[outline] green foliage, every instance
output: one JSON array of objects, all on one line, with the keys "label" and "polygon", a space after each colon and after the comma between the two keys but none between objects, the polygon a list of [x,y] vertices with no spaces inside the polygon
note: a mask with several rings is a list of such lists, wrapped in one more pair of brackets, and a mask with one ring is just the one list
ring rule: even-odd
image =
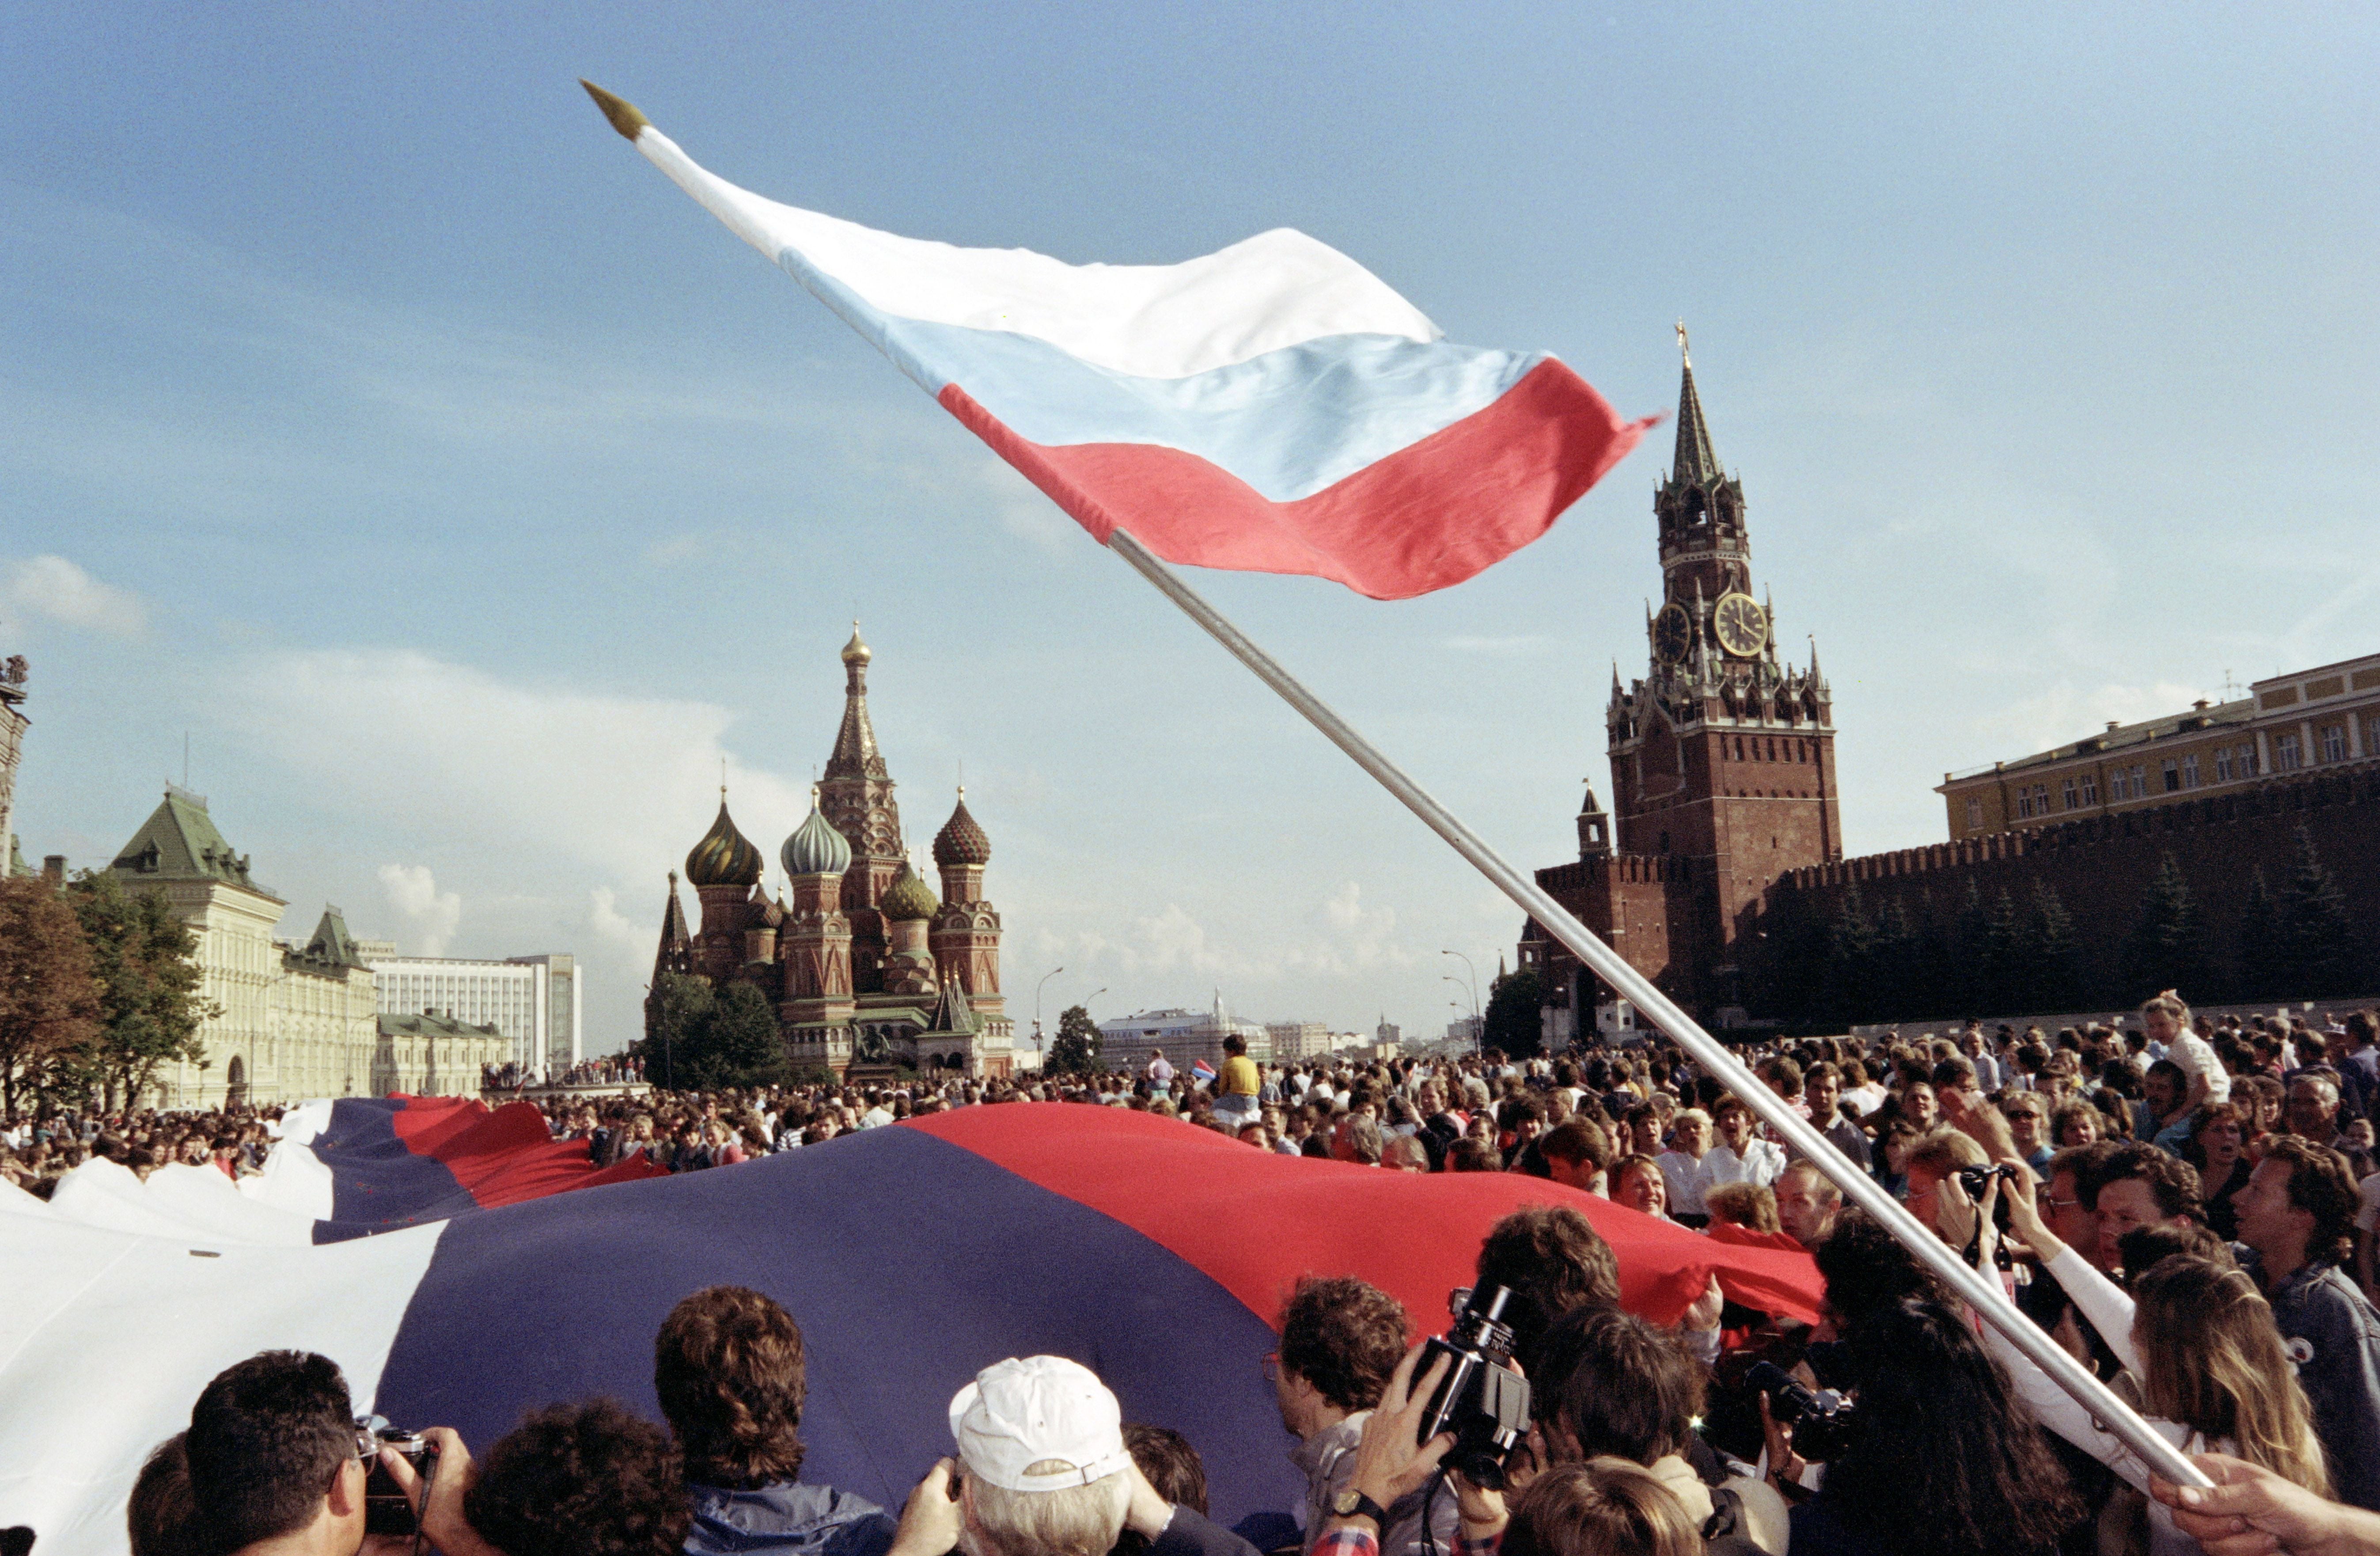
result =
[{"label": "green foliage", "polygon": [[202,996],[204,972],[197,962],[198,941],[160,892],[126,892],[111,874],[84,871],[66,893],[90,949],[94,973],[102,988],[102,1005],[96,1034],[77,1051],[72,1064],[84,1078],[99,1084],[106,1107],[136,1108],[162,1067],[203,1057],[199,1028],[221,1008]]},{"label": "green foliage", "polygon": [[2123,950],[2122,964],[2128,1003],[2168,988],[2181,989],[2204,980],[2204,958],[2203,919],[2176,856],[2168,850],[2162,856],[2158,870],[2143,894],[2136,924]]},{"label": "green foliage", "polygon": [[1484,1015],[1483,1046],[1499,1050],[1511,1058],[1525,1058],[1536,1056],[1543,1050],[1543,1007],[1547,1002],[1547,979],[1536,968],[1523,968],[1501,975],[1491,982],[1489,999]]},{"label": "green foliage", "polygon": [[55,1078],[57,1068],[96,1038],[101,1016],[102,991],[93,974],[90,949],[72,907],[52,885],[38,878],[0,879],[0,1118],[14,1123],[20,1095],[43,1088]]},{"label": "green foliage", "polygon": [[2257,999],[2276,996],[2286,991],[2289,976],[2280,905],[2270,890],[2262,866],[2253,869],[2249,890],[2242,906],[2237,935],[2236,974],[2232,992],[2238,998]]},{"label": "green foliage", "polygon": [[704,1089],[783,1084],[788,1072],[788,1062],[772,1006],[759,986],[738,979],[717,991],[702,978],[663,973],[653,989],[649,1036],[635,1046],[649,1079],[666,1089]]},{"label": "green foliage", "polygon": [[1090,1075],[1099,1069],[1100,1033],[1084,1005],[1067,1006],[1059,1018],[1058,1030],[1045,1052],[1042,1067],[1046,1075]]},{"label": "green foliage", "polygon": [[2301,824],[2295,830],[2295,860],[2279,899],[2283,960],[2288,975],[2287,992],[2292,997],[2316,998],[2361,991],[2353,987],[2361,969],[2359,949],[2343,893],[2319,858],[2309,830]]},{"label": "green foliage", "polygon": [[2026,999],[2019,1008],[2030,1012],[2070,1011],[2084,1001],[2084,985],[2081,964],[2081,950],[2074,925],[2055,887],[2037,880],[2031,894],[2022,954]]}]

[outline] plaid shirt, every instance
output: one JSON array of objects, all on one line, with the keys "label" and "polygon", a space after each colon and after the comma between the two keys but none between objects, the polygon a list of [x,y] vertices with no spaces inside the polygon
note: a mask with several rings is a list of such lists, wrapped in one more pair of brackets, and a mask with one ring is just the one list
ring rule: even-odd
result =
[{"label": "plaid shirt", "polygon": [[[1380,1556],[1377,1532],[1365,1520],[1347,1523],[1335,1523],[1328,1526],[1314,1547],[1312,1556]],[[1451,1556],[1498,1556],[1502,1536],[1500,1531],[1484,1538],[1475,1539],[1466,1535],[1458,1535]]]}]

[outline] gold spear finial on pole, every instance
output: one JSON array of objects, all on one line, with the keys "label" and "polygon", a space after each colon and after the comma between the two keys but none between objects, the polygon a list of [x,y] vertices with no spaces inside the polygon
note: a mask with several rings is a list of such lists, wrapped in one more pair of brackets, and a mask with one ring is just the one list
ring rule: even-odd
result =
[{"label": "gold spear finial on pole", "polygon": [[633,142],[650,121],[633,104],[581,78],[580,83],[613,127],[623,137]]}]

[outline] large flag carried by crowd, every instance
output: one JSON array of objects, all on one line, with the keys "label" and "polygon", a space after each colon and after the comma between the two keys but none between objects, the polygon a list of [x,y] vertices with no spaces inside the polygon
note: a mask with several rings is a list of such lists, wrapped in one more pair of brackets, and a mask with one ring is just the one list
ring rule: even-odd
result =
[{"label": "large flag carried by crowd", "polygon": [[577,1142],[550,1142],[532,1107],[400,1100],[312,1104],[293,1117],[263,1175],[245,1194],[214,1168],[164,1167],[144,1183],[103,1159],[77,1169],[49,1203],[0,1185],[0,1512],[40,1529],[43,1552],[120,1550],[124,1498],[148,1448],[185,1426],[197,1392],[222,1367],[263,1348],[316,1349],[340,1363],[364,1406],[402,1426],[452,1425],[484,1444],[541,1404],[609,1394],[654,1417],[652,1335],[677,1299],[711,1283],[748,1285],[783,1302],[804,1327],[812,1383],[804,1428],[817,1477],[893,1506],[947,1444],[951,1392],[985,1365],[1012,1355],[1066,1355],[1095,1368],[1135,1418],[1181,1429],[1202,1452],[1224,1521],[1293,1507],[1300,1489],[1260,1358],[1278,1344],[1269,1325],[1300,1274],[1357,1274],[1400,1297],[1423,1332],[1440,1329],[1450,1289],[1469,1283],[1481,1236],[1523,1203],[1566,1203],[1585,1212],[1616,1249],[1626,1305],[1661,1322],[1675,1319],[1713,1274],[1746,1307],[1813,1317],[1819,1283],[1806,1255],[1726,1245],[1544,1180],[1494,1173],[1421,1175],[1274,1155],[1148,1113],[1054,1104],[976,1106],[709,1172],[654,1176],[593,1171]]}]

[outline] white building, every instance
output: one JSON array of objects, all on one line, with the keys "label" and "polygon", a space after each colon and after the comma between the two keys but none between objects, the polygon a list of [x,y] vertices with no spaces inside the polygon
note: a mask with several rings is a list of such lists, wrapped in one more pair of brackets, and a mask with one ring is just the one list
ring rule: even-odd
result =
[{"label": "white building", "polygon": [[364,942],[364,961],[374,972],[378,1012],[383,1015],[414,1016],[429,1014],[469,1027],[493,1027],[510,1044],[506,1057],[539,1076],[559,1075],[583,1059],[581,976],[573,955],[561,954],[489,960],[399,956],[384,954],[385,942]]},{"label": "white building", "polygon": [[1332,1052],[1332,1037],[1327,1024],[1317,1022],[1275,1022],[1265,1024],[1269,1041],[1271,1061],[1285,1063],[1318,1057]]},{"label": "white building", "polygon": [[1100,1062],[1110,1068],[1134,1073],[1147,1064],[1154,1050],[1161,1048],[1177,1070],[1184,1070],[1200,1058],[1219,1068],[1222,1061],[1224,1038],[1235,1033],[1246,1040],[1248,1056],[1261,1065],[1272,1059],[1271,1038],[1263,1024],[1234,1019],[1228,1015],[1218,991],[1213,1008],[1207,1013],[1172,1008],[1144,1012],[1101,1023]]}]

